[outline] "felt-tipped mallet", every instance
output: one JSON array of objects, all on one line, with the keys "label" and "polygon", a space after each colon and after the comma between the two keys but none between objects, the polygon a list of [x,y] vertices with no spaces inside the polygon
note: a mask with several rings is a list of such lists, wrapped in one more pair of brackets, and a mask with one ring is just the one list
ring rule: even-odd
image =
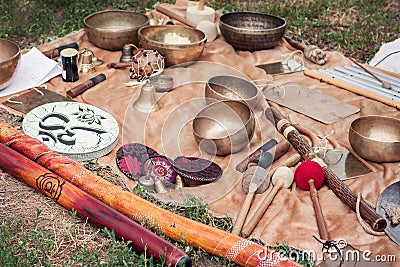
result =
[{"label": "felt-tipped mallet", "polygon": [[297,167],[294,174],[294,178],[296,183],[299,188],[306,191],[310,191],[310,195],[312,200],[318,228],[320,237],[325,240],[329,240],[329,236],[326,225],[323,215],[319,200],[317,188],[318,189],[323,185],[324,181],[324,172],[321,166],[317,163],[313,161],[304,161]]}]

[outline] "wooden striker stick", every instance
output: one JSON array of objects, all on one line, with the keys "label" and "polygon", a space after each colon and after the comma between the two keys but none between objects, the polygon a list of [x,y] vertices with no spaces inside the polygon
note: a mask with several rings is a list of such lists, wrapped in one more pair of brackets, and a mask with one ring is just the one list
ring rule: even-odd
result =
[{"label": "wooden striker stick", "polygon": [[114,231],[117,237],[132,241],[132,246],[134,250],[141,254],[147,252],[159,261],[161,261],[161,257],[165,256],[166,261],[173,266],[191,266],[191,259],[182,251],[172,244],[159,237],[149,230],[106,205],[102,202],[60,177],[7,146],[0,144],[0,154],[3,155],[0,159],[0,168],[39,191],[59,204],[69,210],[75,210],[78,216],[85,219],[88,218],[89,222],[99,227],[105,227]]},{"label": "wooden striker stick", "polygon": [[[282,185],[280,181],[271,189],[268,194],[264,194],[262,198],[259,202],[260,203],[256,208],[256,209],[249,217],[241,232],[243,237],[247,237],[251,234],[258,223],[261,219],[271,203],[274,197]],[[297,152],[287,158],[284,162],[282,162],[280,166],[285,166],[289,167],[293,166],[300,161],[301,157]],[[275,169],[270,172],[269,176],[273,176]]]},{"label": "wooden striker stick", "polygon": [[[283,259],[279,254],[256,243],[232,234],[173,213],[143,199],[138,196],[115,185],[85,169],[80,163],[52,151],[43,143],[22,133],[5,123],[0,123],[0,141],[62,177],[123,214],[139,223],[143,222],[154,229],[164,234],[173,240],[187,243],[197,248],[201,248],[213,255],[222,256],[233,262],[243,266],[264,266],[268,265],[283,266],[303,266],[291,260]],[[262,253],[263,257],[258,256]]]},{"label": "wooden striker stick", "polygon": [[326,222],[324,218],[320,204],[319,198],[318,191],[315,186],[314,179],[309,179],[308,183],[310,187],[310,196],[312,201],[315,214],[317,222],[318,229],[320,237],[324,240],[330,240],[329,234],[327,229]]},{"label": "wooden striker stick", "polygon": [[[287,140],[288,140],[301,156],[303,160],[311,160],[317,157],[308,143],[303,138],[292,124],[281,115],[275,108],[267,108],[266,113],[268,118],[275,126],[280,133],[284,135]],[[354,211],[356,210],[357,197],[346,184],[337,177],[328,166],[323,166],[325,180],[329,188],[345,203]],[[386,220],[376,213],[365,201],[361,200],[360,209],[361,217],[376,231],[383,231],[387,226]]]}]

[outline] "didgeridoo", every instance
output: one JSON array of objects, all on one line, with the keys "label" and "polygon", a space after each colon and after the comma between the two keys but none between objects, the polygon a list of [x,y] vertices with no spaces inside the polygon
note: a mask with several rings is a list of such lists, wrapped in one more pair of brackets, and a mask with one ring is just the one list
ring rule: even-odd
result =
[{"label": "didgeridoo", "polygon": [[62,177],[113,208],[138,222],[143,222],[175,241],[182,241],[195,247],[200,248],[213,255],[222,256],[242,266],[303,266],[290,260],[267,248],[256,243],[217,228],[200,223],[161,208],[122,188],[111,183],[87,170],[78,162],[52,151],[40,141],[18,131],[7,124],[0,122],[0,141]]},{"label": "didgeridoo", "polygon": [[132,241],[131,245],[134,250],[141,254],[145,252],[150,254],[160,262],[164,257],[167,263],[173,266],[192,266],[191,258],[178,248],[132,220],[108,206],[99,200],[43,167],[14,150],[0,143],[0,154],[3,155],[0,159],[0,168],[34,188],[53,200],[57,203],[69,210],[75,210],[78,216],[85,219],[87,218],[90,223],[98,227],[105,227],[114,231],[117,238]]},{"label": "didgeridoo", "polygon": [[[280,113],[275,108],[269,107],[265,113],[267,117],[275,126],[280,133],[288,140],[301,156],[303,160],[312,160],[317,157],[309,144],[304,139],[293,125]],[[325,181],[329,188],[345,203],[354,211],[356,210],[357,197],[346,184],[337,177],[328,166],[323,166]],[[360,207],[360,213],[362,218],[371,226],[373,230],[382,232],[386,227],[386,220],[376,213],[365,201],[361,200]]]}]

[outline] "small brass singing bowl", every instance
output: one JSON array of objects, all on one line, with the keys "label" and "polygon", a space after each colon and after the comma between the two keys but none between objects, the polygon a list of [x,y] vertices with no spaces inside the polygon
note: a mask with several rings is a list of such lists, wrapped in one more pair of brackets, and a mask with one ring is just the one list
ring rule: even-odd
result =
[{"label": "small brass singing bowl", "polygon": [[355,152],[361,157],[368,160],[376,162],[393,162],[400,161],[400,120],[394,118],[383,116],[372,115],[358,118],[352,122],[349,131],[349,142]]},{"label": "small brass singing bowl", "polygon": [[140,28],[138,32],[140,46],[145,49],[156,50],[165,58],[165,65],[168,66],[197,61],[199,59],[203,52],[206,41],[206,36],[201,30],[178,25],[151,25]]},{"label": "small brass singing bowl", "polygon": [[10,85],[16,74],[21,60],[21,52],[19,46],[15,43],[11,41],[4,39],[0,38],[0,90],[4,89]]},{"label": "small brass singing bowl", "polygon": [[149,24],[149,18],[144,14],[129,11],[119,10],[107,10],[105,11],[97,12],[85,17],[83,22],[85,31],[91,43],[100,48],[112,51],[121,50],[127,44],[131,44],[138,45],[138,29]]},{"label": "small brass singing bowl", "polygon": [[228,100],[242,101],[246,103],[251,109],[255,108],[258,102],[259,92],[258,88],[251,82],[241,78],[233,76],[225,75],[221,75],[219,76],[215,76],[208,80],[205,89],[205,95],[207,103],[211,103],[213,100],[217,100],[221,101]]},{"label": "small brass singing bowl", "polygon": [[255,120],[253,112],[245,103],[237,101],[218,101],[210,104],[203,108],[195,117],[192,124],[193,135],[201,150],[203,150],[209,154],[222,156],[238,152],[247,146],[253,137],[255,128]]}]

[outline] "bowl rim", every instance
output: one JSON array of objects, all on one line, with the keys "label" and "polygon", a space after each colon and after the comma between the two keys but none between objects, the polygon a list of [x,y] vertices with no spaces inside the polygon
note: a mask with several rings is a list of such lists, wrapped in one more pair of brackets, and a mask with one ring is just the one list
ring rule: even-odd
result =
[{"label": "bowl rim", "polygon": [[[203,107],[195,116],[192,122],[192,131],[197,137],[210,140],[219,140],[236,134],[244,129],[246,129],[248,124],[251,120],[255,120],[254,114],[251,108],[245,103],[240,101],[230,100],[224,100],[220,101],[215,101]],[[203,116],[199,116],[201,112],[213,105],[221,104],[227,102],[232,102],[236,104],[238,103],[239,104],[247,107],[249,111],[249,117],[245,123],[243,124],[244,126],[243,128],[238,130],[233,133],[229,134],[216,138],[206,138],[205,136],[201,135],[196,131],[195,130],[194,124],[197,119],[204,118],[208,118],[210,117]]]},{"label": "bowl rim", "polygon": [[[226,13],[221,16],[219,20],[219,24],[222,24],[227,27],[235,30],[239,30],[243,33],[248,32],[250,32],[255,33],[253,32],[261,33],[266,31],[279,30],[284,28],[287,26],[287,22],[284,18],[273,15],[260,12],[242,11],[236,11],[232,12]],[[238,27],[232,26],[228,24],[223,21],[223,18],[232,15],[234,15],[237,14],[259,15],[271,17],[281,20],[283,24],[277,27],[264,29],[249,29]]]},{"label": "bowl rim", "polygon": [[[198,29],[182,25],[145,25],[138,30],[138,38],[140,43],[140,39],[144,39],[148,42],[158,45],[162,47],[168,46],[181,47],[189,47],[195,45],[197,45],[203,43],[205,44],[207,40],[205,33]],[[149,28],[163,28],[161,29],[170,28],[183,28],[188,30],[197,32],[202,34],[203,38],[201,40],[188,44],[168,44],[161,42],[156,41],[148,38],[143,35],[141,32]]]},{"label": "bowl rim", "polygon": [[[208,86],[212,92],[223,98],[226,98],[227,100],[236,101],[248,101],[258,97],[259,93],[259,90],[257,86],[249,80],[236,76],[232,75],[216,75],[207,80],[206,86]],[[243,98],[239,100],[231,99],[230,99],[226,96],[214,90],[210,85],[211,84],[219,85],[210,81],[215,78],[220,78],[218,77],[223,77],[232,78],[236,79],[241,80],[249,84],[253,88],[255,89],[256,94],[248,98]]]},{"label": "bowl rim", "polygon": [[[150,20],[149,17],[142,13],[137,12],[133,11],[125,10],[121,10],[115,9],[117,10],[105,10],[93,13],[85,17],[83,20],[84,27],[98,31],[109,31],[109,29],[102,28],[98,28],[91,25],[87,23],[87,20],[97,15],[107,13],[125,13],[130,14],[139,15],[144,18],[146,18],[146,21],[143,23],[131,28],[133,30],[137,30],[144,26],[148,24]],[[116,29],[112,31],[115,32],[124,32],[128,29]]]},{"label": "bowl rim", "polygon": [[0,61],[0,65],[8,61],[16,59],[16,58],[21,56],[21,49],[19,45],[15,42],[4,38],[0,38],[0,41],[4,41],[12,44],[16,47],[18,51],[11,57],[3,61]]},{"label": "bowl rim", "polygon": [[400,120],[396,118],[388,116],[372,115],[366,115],[368,116],[363,116],[355,119],[351,122],[349,130],[349,134],[351,134],[351,132],[358,136],[371,141],[383,143],[393,143],[395,144],[400,143],[400,140],[396,141],[389,141],[381,140],[374,138],[369,137],[361,133],[355,129],[354,128],[354,124],[358,123],[358,122],[363,120],[372,118],[379,119],[394,121],[398,123],[400,126]]}]

